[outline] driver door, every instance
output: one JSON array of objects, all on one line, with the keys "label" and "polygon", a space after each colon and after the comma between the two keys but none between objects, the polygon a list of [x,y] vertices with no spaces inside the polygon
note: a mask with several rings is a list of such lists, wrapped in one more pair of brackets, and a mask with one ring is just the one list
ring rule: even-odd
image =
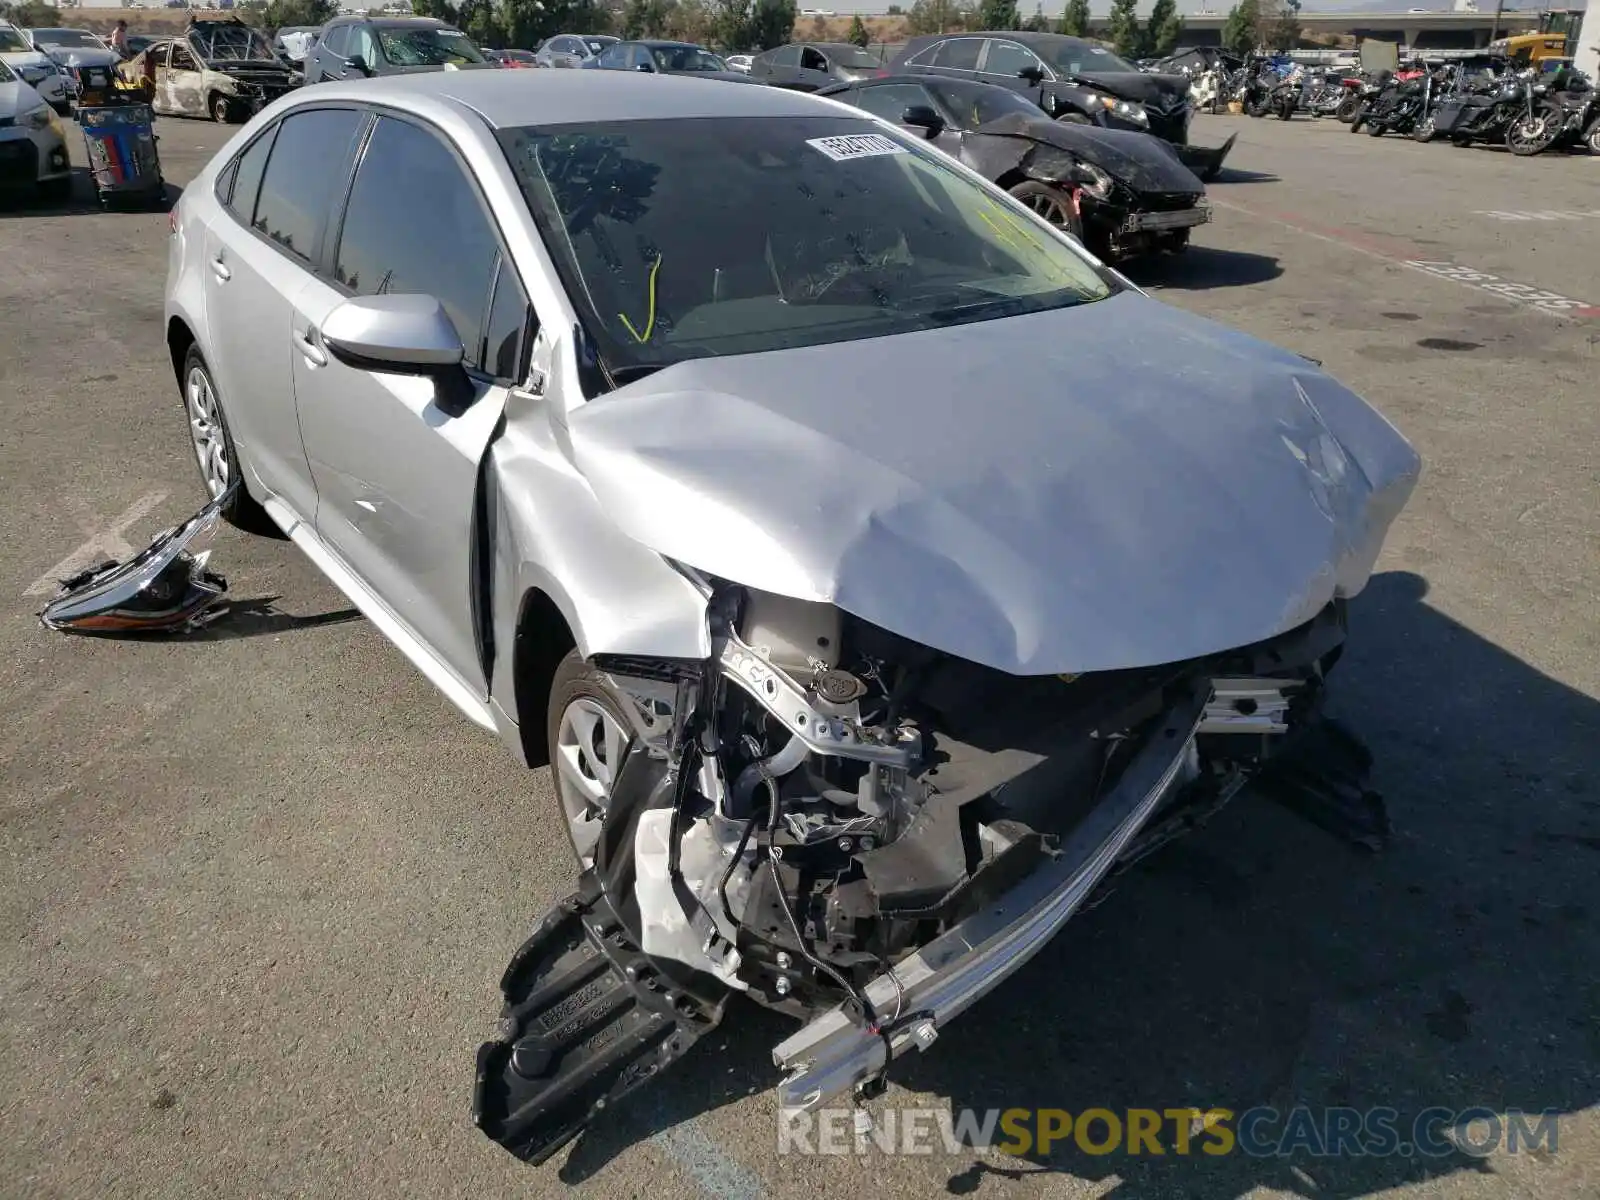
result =
[{"label": "driver door", "polygon": [[198,116],[207,116],[202,73],[190,48],[182,43],[174,43],[170,49],[169,67],[167,72],[168,86],[168,102],[172,111],[185,115]]},{"label": "driver door", "polygon": [[[379,116],[355,175],[332,252],[333,278],[319,276],[294,298],[291,335],[294,389],[306,451],[317,492],[315,526],[320,539],[414,637],[417,646],[401,646],[448,695],[482,704],[489,692],[474,614],[475,525],[480,465],[512,385],[520,379],[530,323],[526,292],[500,242],[498,230],[468,169],[442,134],[410,118]],[[442,409],[433,379],[364,369],[344,363],[329,351],[319,332],[330,313],[351,296],[427,294],[440,301],[462,339],[470,396],[463,408]]]},{"label": "driver door", "polygon": [[797,82],[803,90],[814,91],[838,81],[832,77],[830,62],[823,53],[812,47],[806,45],[801,51],[799,68],[797,74]]}]

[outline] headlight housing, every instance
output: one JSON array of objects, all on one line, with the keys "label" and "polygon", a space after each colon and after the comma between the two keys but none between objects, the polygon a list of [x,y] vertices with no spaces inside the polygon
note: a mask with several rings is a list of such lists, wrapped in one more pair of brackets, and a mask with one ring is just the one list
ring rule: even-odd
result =
[{"label": "headlight housing", "polygon": [[1090,103],[1099,103],[1114,116],[1142,125],[1148,125],[1148,115],[1143,105],[1138,103],[1120,99],[1111,96],[1095,94]]},{"label": "headlight housing", "polygon": [[1114,184],[1112,177],[1098,166],[1080,160],[1078,166],[1079,184],[1084,193],[1098,200],[1106,200],[1110,197]]},{"label": "headlight housing", "polygon": [[48,128],[52,122],[53,114],[47,105],[42,104],[35,108],[19,114],[17,118],[18,125],[28,128],[39,129]]}]

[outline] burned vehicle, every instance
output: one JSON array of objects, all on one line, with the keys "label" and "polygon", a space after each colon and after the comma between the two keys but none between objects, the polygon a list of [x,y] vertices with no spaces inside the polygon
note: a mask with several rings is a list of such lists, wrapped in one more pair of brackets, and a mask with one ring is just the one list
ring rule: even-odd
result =
[{"label": "burned vehicle", "polygon": [[231,19],[194,21],[183,38],[154,42],[118,68],[125,80],[141,84],[156,114],[203,117],[222,123],[240,122],[301,83],[302,75],[277,56],[264,36],[240,21]]},{"label": "burned vehicle", "polygon": [[1103,259],[1122,259],[1153,252],[1178,252],[1187,248],[1192,228],[1210,220],[1204,185],[1177,157],[1167,143],[1146,135],[1053,121],[1027,99],[1004,87],[906,74],[827,88],[817,93],[859,108],[905,128],[1010,192],[1044,218],[1075,235]]},{"label": "burned vehicle", "polygon": [[[742,994],[796,1018],[801,1028],[775,1049],[785,1106],[808,1107],[878,1088],[898,1055],[932,1046],[963,1011],[1034,955],[1119,867],[1195,824],[1253,779],[1297,770],[1343,644],[1346,612],[1419,475],[1418,455],[1381,415],[1307,359],[1151,299],[1018,201],[923,142],[834,102],[788,90],[592,70],[401,75],[307,89],[240,130],[177,201],[165,301],[167,343],[201,477],[228,519],[283,531],[457,707],[529,765],[551,764],[555,804],[527,820],[571,846],[577,888],[536,927],[504,972],[502,1033],[477,1055],[474,1112],[483,1132],[523,1159],[545,1158],[696,1044]],[[1305,808],[1330,824],[1373,807],[1353,744]]]}]

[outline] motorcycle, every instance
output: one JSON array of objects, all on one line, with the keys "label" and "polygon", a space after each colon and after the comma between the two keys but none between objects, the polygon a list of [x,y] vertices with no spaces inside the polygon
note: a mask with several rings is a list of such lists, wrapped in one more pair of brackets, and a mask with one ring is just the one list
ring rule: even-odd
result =
[{"label": "motorcycle", "polygon": [[1350,116],[1349,128],[1351,133],[1359,133],[1365,123],[1368,113],[1383,101],[1387,94],[1396,86],[1394,73],[1384,70],[1376,76],[1362,80],[1354,112]]},{"label": "motorcycle", "polygon": [[1364,118],[1369,136],[1378,137],[1387,132],[1402,134],[1413,133],[1432,108],[1436,78],[1435,72],[1425,70],[1408,78],[1397,75],[1393,87],[1381,96]]},{"label": "motorcycle", "polygon": [[1365,78],[1359,75],[1342,77],[1339,81],[1340,95],[1333,113],[1336,119],[1341,123],[1349,124],[1353,122],[1361,106],[1366,82]]},{"label": "motorcycle", "polygon": [[1514,124],[1521,125],[1530,121],[1533,114],[1533,85],[1526,73],[1508,78],[1490,81],[1463,95],[1451,98],[1438,106],[1434,116],[1436,130],[1458,147],[1467,147],[1479,142],[1506,142]]},{"label": "motorcycle", "polygon": [[1560,125],[1549,148],[1586,146],[1591,153],[1600,153],[1600,95],[1582,72],[1568,69],[1557,81],[1552,81],[1552,91],[1546,101]]},{"label": "motorcycle", "polygon": [[1303,82],[1298,69],[1278,81],[1270,90],[1266,108],[1284,122],[1291,119],[1302,103],[1303,97]]}]

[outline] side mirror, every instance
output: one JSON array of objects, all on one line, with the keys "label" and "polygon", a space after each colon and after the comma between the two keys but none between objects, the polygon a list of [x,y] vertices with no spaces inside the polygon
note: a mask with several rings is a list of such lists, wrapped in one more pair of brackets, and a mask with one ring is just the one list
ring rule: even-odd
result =
[{"label": "side mirror", "polygon": [[362,55],[357,54],[351,56],[346,60],[349,67],[359,71],[364,75],[371,77],[372,71]]},{"label": "side mirror", "polygon": [[345,301],[328,314],[321,326],[321,339],[337,360],[357,370],[430,377],[435,382],[437,407],[450,416],[459,416],[469,405],[475,393],[462,365],[464,352],[459,333],[438,300],[428,294],[362,296]]},{"label": "side mirror", "polygon": [[931,139],[939,134],[945,126],[943,119],[933,108],[927,105],[910,105],[903,112],[899,123],[903,125],[924,130],[924,136]]},{"label": "side mirror", "polygon": [[1017,73],[1017,77],[1031,84],[1036,85],[1042,82],[1044,78],[1044,72],[1039,67],[1030,65],[1022,67]]}]

